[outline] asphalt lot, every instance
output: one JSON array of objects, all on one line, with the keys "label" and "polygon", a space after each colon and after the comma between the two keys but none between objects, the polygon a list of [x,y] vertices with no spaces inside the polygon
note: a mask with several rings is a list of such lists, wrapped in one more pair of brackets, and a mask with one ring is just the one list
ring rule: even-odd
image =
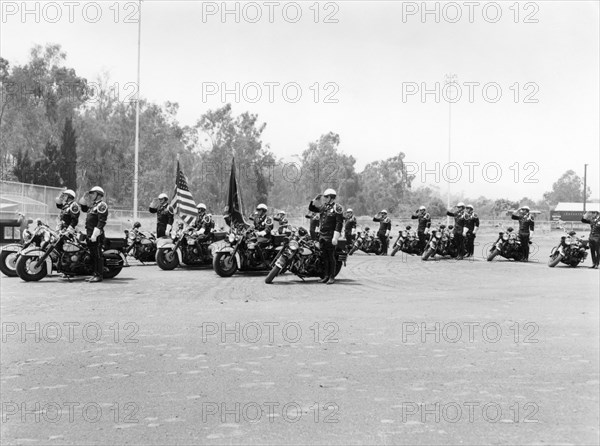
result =
[{"label": "asphalt lot", "polygon": [[327,286],[286,274],[271,285],[264,285],[264,275],[249,274],[220,279],[211,269],[178,269],[167,273],[154,265],[132,264],[115,279],[92,285],[79,279],[67,283],[54,275],[34,284],[1,277],[2,342],[1,346],[2,444],[576,444],[597,444],[599,439],[599,270],[546,267],[546,258],[557,236],[538,237],[539,251],[528,264],[499,260],[490,263],[481,259],[483,246],[494,238],[482,236],[475,260],[422,262],[417,256],[376,257],[358,254],[351,257],[335,285]]}]

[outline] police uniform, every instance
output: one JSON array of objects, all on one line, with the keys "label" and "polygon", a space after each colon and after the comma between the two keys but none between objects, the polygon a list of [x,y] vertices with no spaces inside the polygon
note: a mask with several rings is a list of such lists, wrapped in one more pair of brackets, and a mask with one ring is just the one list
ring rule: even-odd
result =
[{"label": "police uniform", "polygon": [[63,203],[56,203],[57,208],[61,210],[59,218],[60,218],[60,229],[65,229],[70,226],[74,229],[78,223],[80,212],[80,206],[74,201]]},{"label": "police uniform", "polygon": [[425,231],[431,227],[431,218],[429,213],[421,214],[417,212],[411,216],[411,219],[418,219],[417,233],[419,241],[419,250],[423,251],[425,247],[427,239]]},{"label": "police uniform", "polygon": [[479,228],[480,222],[479,218],[477,214],[473,212],[472,214],[465,214],[465,226],[468,230],[466,236],[465,244],[466,246],[466,251],[469,256],[474,256],[474,242],[476,235],[474,231],[475,228]]},{"label": "police uniform", "polygon": [[519,236],[521,244],[521,248],[524,256],[524,260],[527,261],[528,259],[529,253],[530,231],[534,231],[534,221],[533,217],[530,213],[524,214],[517,213],[518,211],[512,214],[511,219],[519,221]]},{"label": "police uniform", "polygon": [[172,207],[166,202],[157,208],[150,206],[148,212],[157,214],[157,223],[156,232],[158,238],[166,236],[166,229],[168,225],[173,225],[174,217],[174,212]]},{"label": "police uniform", "polygon": [[283,234],[285,229],[289,226],[289,222],[285,216],[286,215],[279,214],[279,216],[276,216],[272,219],[279,222],[278,232],[279,234]]},{"label": "police uniform", "polygon": [[595,217],[591,219],[586,219],[582,217],[581,222],[585,223],[590,224],[589,247],[590,247],[592,262],[593,263],[592,267],[598,268],[600,261],[600,213],[596,213]]},{"label": "police uniform", "polygon": [[209,234],[213,229],[215,224],[214,221],[207,213],[203,212],[204,213],[198,215],[194,221],[193,226],[194,230],[199,230],[204,229],[204,234]]},{"label": "police uniform", "polygon": [[352,243],[354,239],[352,232],[356,227],[357,225],[357,221],[355,216],[353,214],[353,216],[347,219],[346,220],[344,228],[345,238],[347,241],[347,243]]},{"label": "police uniform", "polygon": [[463,232],[465,225],[465,210],[458,210],[457,212],[453,212],[449,211],[445,214],[454,218],[455,223],[453,229],[454,239],[457,247],[458,253],[458,259],[462,259],[465,253],[465,242]]},{"label": "police uniform", "polygon": [[391,221],[389,217],[385,216],[377,217],[372,218],[374,222],[379,222],[380,225],[377,234],[378,237],[381,242],[382,249],[381,254],[383,255],[387,255],[388,249],[388,237],[386,234],[387,231],[391,231]]},{"label": "police uniform", "polygon": [[273,228],[273,218],[265,214],[266,215],[260,215],[255,215],[253,220],[254,222],[254,229],[257,231],[265,231],[266,235],[258,238],[258,243],[261,245],[265,245],[270,241]]},{"label": "police uniform", "polygon": [[[105,238],[103,229],[106,225],[108,214],[108,204],[103,200],[98,198],[91,206],[81,205],[81,209],[87,213],[85,227],[86,228],[87,242],[92,257],[93,265],[94,275],[102,279],[104,262],[103,261],[102,248]],[[90,241],[95,228],[97,228],[102,232],[97,237],[95,242]]]},{"label": "police uniform", "polygon": [[335,247],[332,242],[335,232],[341,233],[344,221],[342,206],[333,202],[325,204],[319,207],[312,200],[309,205],[309,211],[319,214],[320,227],[319,242],[321,249],[325,273],[326,278],[334,279],[336,267],[335,256]]}]

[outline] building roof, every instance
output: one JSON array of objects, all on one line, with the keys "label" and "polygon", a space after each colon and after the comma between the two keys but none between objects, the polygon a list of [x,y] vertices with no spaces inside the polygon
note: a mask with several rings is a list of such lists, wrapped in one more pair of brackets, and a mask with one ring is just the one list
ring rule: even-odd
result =
[{"label": "building roof", "polygon": [[[578,202],[559,202],[555,207],[554,211],[559,212],[561,211],[566,212],[583,212],[583,202],[576,203]],[[594,202],[596,203],[591,203],[587,202],[586,205],[586,211],[596,211],[600,212],[600,203]]]}]

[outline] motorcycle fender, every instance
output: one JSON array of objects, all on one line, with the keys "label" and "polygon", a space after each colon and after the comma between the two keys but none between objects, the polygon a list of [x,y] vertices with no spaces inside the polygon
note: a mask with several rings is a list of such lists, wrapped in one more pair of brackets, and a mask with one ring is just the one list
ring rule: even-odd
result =
[{"label": "motorcycle fender", "polygon": [[5,252],[16,252],[20,251],[23,247],[23,245],[19,244],[10,244],[3,247],[2,247],[0,251]]},{"label": "motorcycle fender", "polygon": [[276,262],[276,266],[282,269],[286,266],[287,262],[287,259],[283,256],[281,256]]},{"label": "motorcycle fender", "polygon": [[166,248],[168,247],[173,248],[174,245],[173,241],[170,237],[164,236],[166,237],[162,237],[157,240],[156,241],[157,249]]},{"label": "motorcycle fender", "polygon": [[124,265],[126,263],[126,259],[124,255],[123,255],[121,251],[115,249],[111,249],[103,252],[103,257],[116,256],[120,258]]},{"label": "motorcycle fender", "polygon": [[[26,250],[21,252],[21,256],[28,257],[42,257],[45,253],[44,251],[36,247],[31,247]],[[45,261],[46,264],[47,274],[50,275],[52,274],[52,261],[50,257],[48,257]]]},{"label": "motorcycle fender", "polygon": [[220,253],[220,252],[224,253],[225,252],[232,253],[234,250],[234,248],[230,246],[225,246],[215,251],[215,253]]}]

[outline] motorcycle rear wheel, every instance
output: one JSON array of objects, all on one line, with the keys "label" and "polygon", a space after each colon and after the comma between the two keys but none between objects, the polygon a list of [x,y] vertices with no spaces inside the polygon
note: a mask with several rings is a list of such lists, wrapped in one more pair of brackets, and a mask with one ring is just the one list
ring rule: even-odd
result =
[{"label": "motorcycle rear wheel", "polygon": [[18,252],[12,252],[2,251],[0,254],[0,271],[5,275],[9,277],[17,277],[18,275],[16,271],[16,263]]},{"label": "motorcycle rear wheel", "polygon": [[548,266],[550,267],[554,267],[559,264],[562,257],[562,255],[557,251],[551,255],[549,260],[548,262]]}]

